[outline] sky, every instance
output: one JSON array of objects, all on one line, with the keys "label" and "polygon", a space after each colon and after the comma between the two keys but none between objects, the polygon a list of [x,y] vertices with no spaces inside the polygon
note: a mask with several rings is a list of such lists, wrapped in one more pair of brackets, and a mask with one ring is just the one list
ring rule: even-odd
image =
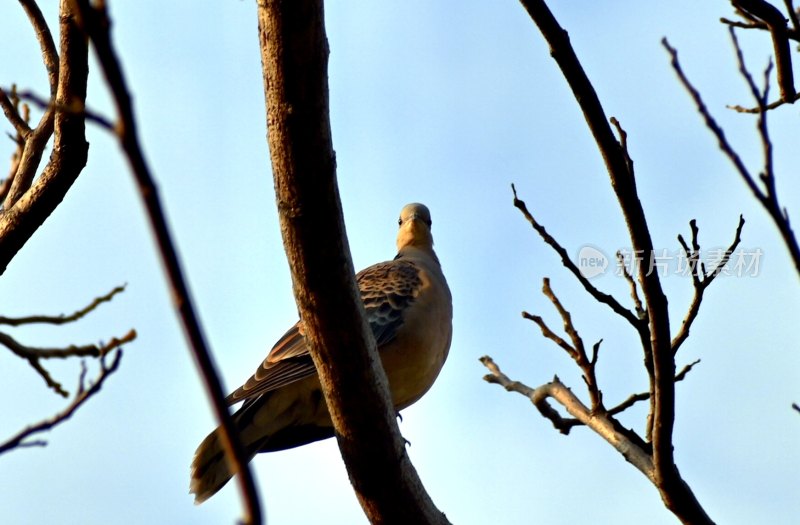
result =
[{"label": "sky", "polygon": [[[400,429],[410,444],[408,452],[433,500],[454,524],[516,523],[675,524],[649,482],[600,438],[583,427],[563,437],[522,397],[485,382],[479,356],[490,354],[508,376],[537,387],[557,375],[586,401],[579,372],[567,356],[519,314],[523,310],[542,315],[555,331],[562,322],[540,289],[547,276],[588,345],[603,339],[597,375],[609,406],[648,388],[637,338],[625,321],[593,301],[512,206],[511,182],[537,219],[576,257],[587,246],[607,258],[631,246],[602,162],[573,98],[537,29],[518,2],[434,2],[409,0],[367,3],[327,2],[332,132],[347,231],[356,269],[393,257],[397,213],[406,202],[424,202],[432,210],[435,245],[454,297],[454,335],[449,359],[431,392],[404,412]],[[800,416],[789,407],[800,400],[799,282],[775,228],[724,158],[671,70],[660,40],[666,35],[745,162],[757,173],[762,157],[753,117],[725,110],[725,104],[751,104],[720,16],[731,16],[729,2],[553,2],[551,7],[566,30],[609,116],[617,117],[625,129],[654,243],[669,263],[663,281],[676,331],[692,297],[691,279],[679,273],[678,233],[689,236],[689,221],[696,218],[707,255],[731,242],[740,213],[745,216],[742,255],[759,254],[756,267],[722,276],[709,288],[690,337],[677,356],[677,366],[702,360],[677,388],[675,452],[679,469],[711,517],[721,524],[795,523],[800,510]],[[73,326],[16,328],[10,333],[29,345],[53,346],[104,341],[135,328],[140,336],[126,348],[120,369],[72,419],[46,435],[47,447],[16,450],[0,457],[0,506],[5,524],[233,523],[242,513],[235,483],[199,507],[188,494],[189,465],[196,446],[216,424],[176,318],[132,178],[113,136],[89,125],[90,162],[62,204],[14,259],[0,280],[0,313],[7,316],[72,312],[124,282],[127,291]],[[236,388],[255,370],[274,341],[297,319],[272,190],[255,8],[251,0],[112,2],[113,34],[132,92],[145,153],[153,169],[199,312],[227,391]],[[289,451],[258,456],[253,463],[268,524],[366,524],[333,439]],[[65,406],[26,363],[0,350],[0,440]],[[16,2],[1,7],[0,83],[46,93],[46,78],[33,32]],[[800,181],[797,177],[797,107],[770,114],[779,194],[794,217],[800,214]],[[758,79],[771,50],[766,34],[739,34]],[[88,102],[94,111],[114,115],[96,63],[92,62]],[[591,282],[631,307],[626,284],[611,265]],[[78,379],[79,362],[46,364],[71,392]],[[645,409],[638,406],[621,416],[622,424],[643,432]],[[55,25],[56,1],[42,2],[42,8]],[[9,158],[13,144],[5,140],[0,157]]]}]

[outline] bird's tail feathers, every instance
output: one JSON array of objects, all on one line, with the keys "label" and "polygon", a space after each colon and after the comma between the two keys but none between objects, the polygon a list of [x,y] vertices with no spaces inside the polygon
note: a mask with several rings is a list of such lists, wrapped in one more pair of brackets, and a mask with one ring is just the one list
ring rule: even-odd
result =
[{"label": "bird's tail feathers", "polygon": [[[221,429],[217,429],[207,436],[199,446],[192,461],[191,470],[190,493],[195,494],[195,504],[200,504],[218,492],[237,472],[231,470],[226,459],[221,437]],[[257,453],[260,447],[261,442],[245,444],[245,459],[248,463]]]}]

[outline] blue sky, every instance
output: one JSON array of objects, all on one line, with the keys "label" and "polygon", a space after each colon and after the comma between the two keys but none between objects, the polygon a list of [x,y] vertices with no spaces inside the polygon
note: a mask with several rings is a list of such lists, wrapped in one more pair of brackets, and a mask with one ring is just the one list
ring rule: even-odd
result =
[{"label": "blue sky", "polygon": [[[354,262],[357,269],[393,257],[396,215],[406,202],[423,201],[433,212],[435,244],[454,295],[454,338],[449,359],[433,390],[405,412],[401,430],[410,443],[409,454],[435,502],[454,523],[675,523],[653,487],[601,439],[584,428],[562,437],[522,398],[485,383],[478,357],[489,353],[509,376],[536,387],[557,375],[585,399],[579,374],[567,357],[519,315],[523,309],[543,316],[555,330],[562,324],[539,288],[547,276],[587,342],[603,339],[598,375],[608,405],[647,388],[640,350],[627,324],[591,300],[512,206],[511,182],[533,213],[573,255],[588,244],[610,255],[630,244],[604,168],[575,102],[534,25],[517,2],[412,2],[327,2],[326,13],[330,55],[331,117],[340,188]],[[788,407],[800,399],[797,313],[800,309],[798,281],[775,229],[720,153],[674,76],[659,42],[666,35],[744,159],[756,172],[761,158],[753,118],[728,112],[723,105],[750,102],[738,73],[727,32],[716,20],[730,11],[728,2],[553,2],[609,115],[617,116],[625,129],[656,248],[678,254],[677,234],[689,235],[688,220],[697,219],[704,249],[729,245],[740,213],[746,217],[742,249],[763,251],[758,275],[721,277],[708,291],[693,333],[678,355],[678,366],[703,359],[677,390],[676,455],[680,470],[713,519],[721,523],[793,523],[800,512],[796,491],[800,469],[800,417]],[[14,330],[13,334],[28,344],[53,345],[107,340],[135,326],[140,338],[126,349],[121,369],[73,419],[48,435],[49,446],[15,451],[0,458],[0,505],[6,523],[233,523],[241,511],[234,484],[198,508],[188,494],[188,466],[196,446],[215,424],[175,317],[131,177],[113,137],[90,125],[90,163],[60,207],[13,261],[0,281],[0,310],[6,316],[72,311],[123,282],[127,292],[76,325]],[[135,100],[141,133],[224,384],[231,391],[253,372],[272,344],[297,318],[279,233],[268,156],[254,1],[219,0],[214,2],[110,2],[115,39]],[[258,458],[253,461],[270,524],[365,523],[333,440]],[[64,406],[24,361],[0,351],[0,439]],[[46,93],[46,80],[33,33],[16,3],[3,6],[0,81]],[[771,116],[780,194],[789,210],[800,214],[796,148],[797,108],[786,109]],[[691,280],[673,273],[663,278],[676,330],[691,298]],[[771,48],[764,34],[740,34],[753,69],[762,69]],[[111,105],[95,64],[88,94],[91,107],[111,116]],[[626,283],[609,272],[593,281],[628,305]],[[77,380],[79,363],[51,363],[52,372],[70,388]],[[645,411],[639,406],[622,417],[623,424],[642,431]],[[53,22],[56,2],[41,2]]]}]

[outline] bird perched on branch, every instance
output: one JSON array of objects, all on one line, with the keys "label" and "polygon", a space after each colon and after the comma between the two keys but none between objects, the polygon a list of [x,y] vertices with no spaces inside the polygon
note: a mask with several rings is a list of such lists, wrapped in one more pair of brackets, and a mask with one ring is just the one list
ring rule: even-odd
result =
[{"label": "bird perched on branch", "polygon": [[[430,212],[426,206],[413,202],[401,210],[397,240],[398,253],[393,260],[374,265],[358,273],[356,277],[367,316],[389,384],[394,407],[400,410],[414,403],[432,386],[448,354],[452,332],[452,304],[450,291],[433,248]],[[226,398],[229,405],[245,402],[232,416],[249,460],[258,453],[287,449],[334,436],[333,427],[303,332],[302,319],[280,338],[253,376]],[[191,468],[190,492],[195,494],[195,503],[201,503],[216,493],[236,473],[229,470],[217,428],[197,448]]]}]

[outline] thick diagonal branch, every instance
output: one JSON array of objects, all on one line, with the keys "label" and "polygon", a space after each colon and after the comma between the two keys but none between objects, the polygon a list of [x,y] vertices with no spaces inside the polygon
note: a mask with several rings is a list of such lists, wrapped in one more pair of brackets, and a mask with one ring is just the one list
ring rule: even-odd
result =
[{"label": "thick diagonal branch", "polygon": [[327,71],[329,53],[324,25],[323,6],[321,0],[261,0],[258,7],[259,28],[267,110],[269,146],[284,245],[292,272],[295,296],[343,457],[356,493],[369,520],[373,523],[448,523],[446,517],[433,504],[408,457],[389,396],[387,383],[356,287],[338,192],[329,118]]}]

